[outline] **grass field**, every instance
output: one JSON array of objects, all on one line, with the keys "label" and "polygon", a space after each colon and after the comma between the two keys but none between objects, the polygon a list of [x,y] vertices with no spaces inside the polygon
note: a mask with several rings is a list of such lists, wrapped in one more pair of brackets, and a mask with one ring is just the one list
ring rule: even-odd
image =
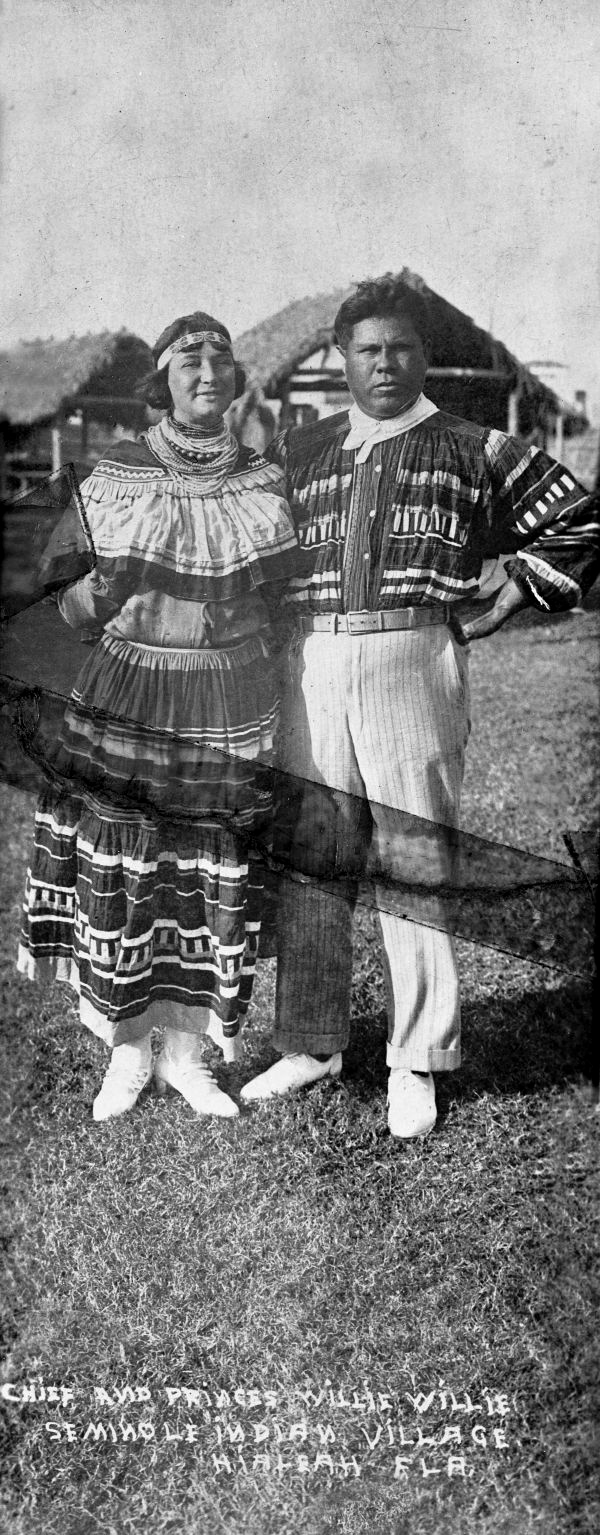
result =
[{"label": "grass field", "polygon": [[[341,1082],[319,1086],[295,1100],[264,1105],[233,1122],[198,1120],[181,1099],[146,1093],[131,1116],[96,1127],[89,1108],[104,1067],[104,1049],[77,1028],[76,1011],[67,991],[40,992],[16,976],[13,961],[33,802],[31,793],[3,788],[3,1090],[7,1100],[5,1171],[5,1378],[31,1399],[5,1402],[4,1528],[13,1535],[90,1535],[94,1532],[279,1535],[572,1535],[598,1529],[593,1424],[597,1415],[598,1232],[594,1180],[598,1120],[590,1090],[590,987],[582,978],[461,942],[465,1066],[439,1083],[440,1123],[429,1141],[403,1145],[390,1139],[386,1129],[383,998],[376,922],[363,910],[359,919],[351,1044]],[[472,651],[474,727],[464,801],[464,824],[472,831],[566,862],[563,831],[597,824],[597,668],[600,615],[505,630]],[[245,1067],[218,1071],[232,1091],[269,1058],[274,964],[262,965],[248,1032]]]}]

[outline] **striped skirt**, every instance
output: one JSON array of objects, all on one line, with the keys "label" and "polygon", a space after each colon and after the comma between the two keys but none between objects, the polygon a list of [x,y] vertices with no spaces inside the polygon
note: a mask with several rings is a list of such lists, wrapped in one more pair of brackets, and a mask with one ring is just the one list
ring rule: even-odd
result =
[{"label": "striped skirt", "polygon": [[140,1037],[157,1023],[210,1034],[230,1060],[240,1054],[240,1025],[250,1000],[259,942],[263,879],[260,861],[249,849],[250,836],[269,844],[271,791],[266,770],[271,756],[278,709],[271,670],[262,642],[247,642],[226,654],[229,665],[214,665],[219,652],[160,652],[105,637],[86,664],[67,707],[60,739],[48,752],[54,785],[41,796],[36,815],[33,857],[28,871],[18,968],[33,979],[66,981],[79,992],[81,1020],[112,1047]]},{"label": "striped skirt", "polygon": [[184,819],[219,813],[241,829],[252,826],[260,809],[269,810],[269,799],[261,764],[270,763],[279,705],[267,645],[259,634],[227,649],[176,650],[137,644],[105,634],[83,667],[69,701],[58,741],[45,743],[46,758],[54,776],[78,789],[114,795],[118,802]]}]

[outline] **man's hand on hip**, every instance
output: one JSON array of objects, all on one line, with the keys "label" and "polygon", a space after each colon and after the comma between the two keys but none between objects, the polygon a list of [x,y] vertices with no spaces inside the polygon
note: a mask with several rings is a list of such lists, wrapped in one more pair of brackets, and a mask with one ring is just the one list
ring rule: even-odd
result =
[{"label": "man's hand on hip", "polygon": [[466,644],[473,640],[477,640],[493,633],[513,615],[528,605],[519,587],[513,580],[509,579],[499,591],[492,607],[480,617],[472,619],[463,625],[457,624],[454,630],[458,643]]}]

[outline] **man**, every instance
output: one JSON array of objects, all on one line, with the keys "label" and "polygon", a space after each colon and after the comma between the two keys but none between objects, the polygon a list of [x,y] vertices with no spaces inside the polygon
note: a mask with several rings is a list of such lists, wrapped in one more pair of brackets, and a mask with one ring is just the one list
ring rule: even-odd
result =
[{"label": "man", "polygon": [[[241,1091],[245,1101],[286,1093],[340,1071],[348,1036],[352,907],[371,841],[378,866],[418,882],[427,825],[456,826],[469,728],[466,642],[490,634],[527,603],[549,612],[575,606],[598,569],[598,525],[589,498],[566,471],[535,447],[439,411],[422,393],[430,350],[427,302],[400,279],[392,275],[362,284],[338,312],[334,327],[353,401],[350,411],[280,435],[270,450],[283,468],[307,571],[291,585],[288,598],[299,634],[289,649],[290,684],[283,704],[282,768],[305,788],[290,792],[286,854],[295,877],[282,880],[279,901],[277,1012],[274,1040],[283,1057]],[[401,1138],[427,1135],[437,1119],[433,1071],[452,1070],[460,1064],[460,1004],[454,944],[449,933],[385,911],[380,905],[388,1003],[389,1129]],[[489,611],[467,622],[467,605],[478,593],[484,559],[512,552],[507,578]],[[440,840],[438,876],[452,877]],[[334,872],[339,896],[318,886]]]}]

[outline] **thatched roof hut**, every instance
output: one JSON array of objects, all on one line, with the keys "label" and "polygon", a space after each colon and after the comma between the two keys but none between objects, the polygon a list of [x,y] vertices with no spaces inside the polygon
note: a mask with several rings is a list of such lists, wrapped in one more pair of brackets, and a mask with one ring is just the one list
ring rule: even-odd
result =
[{"label": "thatched roof hut", "polygon": [[328,295],[320,294],[294,302],[241,335],[235,342],[235,353],[246,369],[250,387],[258,385],[266,397],[275,392],[278,386],[294,372],[299,365],[321,346],[329,344],[333,337],[333,321],[338,308],[351,290],[338,289]]},{"label": "thatched roof hut", "polygon": [[[424,294],[429,300],[432,323],[432,356],[426,391],[439,405],[475,420],[527,433],[536,429],[551,430],[558,411],[557,395],[524,366],[508,348],[433,290],[416,274],[404,267],[400,274],[409,285]],[[248,435],[245,430],[253,415],[271,400],[281,402],[280,425],[288,424],[286,410],[290,383],[307,359],[333,342],[333,321],[339,305],[353,289],[337,289],[329,294],[321,294],[295,302],[236,338],[235,351],[248,372],[247,392],[234,408],[234,425],[240,434]],[[338,389],[344,387],[340,360]],[[511,417],[509,396],[514,396]]]},{"label": "thatched roof hut", "polygon": [[90,413],[102,417],[104,399],[113,403],[132,399],[137,381],[152,365],[151,351],[144,341],[124,330],[57,340],[36,340],[22,343],[10,350],[0,351],[0,418],[13,426],[28,427],[88,404]]}]

